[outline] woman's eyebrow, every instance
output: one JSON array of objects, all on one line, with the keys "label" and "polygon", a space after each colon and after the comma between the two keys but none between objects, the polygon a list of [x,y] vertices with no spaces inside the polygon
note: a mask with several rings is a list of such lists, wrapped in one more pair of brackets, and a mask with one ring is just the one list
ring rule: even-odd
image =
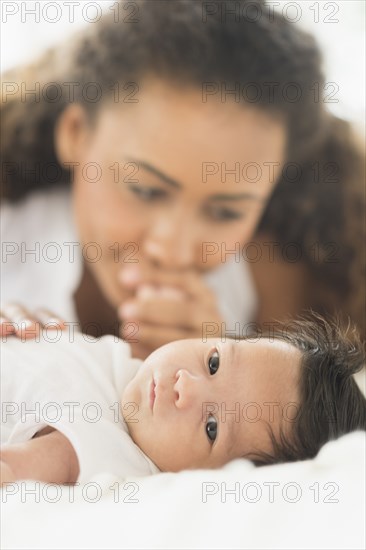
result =
[{"label": "woman's eyebrow", "polygon": [[160,170],[149,163],[145,161],[139,160],[132,158],[128,158],[127,161],[138,165],[139,168],[142,168],[158,177],[159,178],[170,186],[176,188],[182,188],[182,184],[165,174]]}]

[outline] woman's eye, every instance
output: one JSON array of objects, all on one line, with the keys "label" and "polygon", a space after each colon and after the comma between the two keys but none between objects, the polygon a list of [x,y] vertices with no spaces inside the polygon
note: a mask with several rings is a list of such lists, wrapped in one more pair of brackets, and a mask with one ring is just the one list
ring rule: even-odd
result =
[{"label": "woman's eye", "polygon": [[129,189],[142,200],[147,202],[162,198],[166,196],[166,192],[162,189],[149,187],[144,187],[140,185],[136,185],[130,184]]},{"label": "woman's eye", "polygon": [[215,440],[217,436],[217,423],[216,419],[212,416],[209,416],[207,420],[206,427],[206,431],[207,435],[210,440],[211,441],[215,441]]},{"label": "woman's eye", "polygon": [[212,208],[209,213],[211,218],[217,221],[229,221],[234,220],[241,219],[244,217],[242,213],[232,210],[225,208]]},{"label": "woman's eye", "polygon": [[216,350],[209,358],[208,363],[209,370],[211,375],[215,374],[219,368],[220,360],[219,354]]}]

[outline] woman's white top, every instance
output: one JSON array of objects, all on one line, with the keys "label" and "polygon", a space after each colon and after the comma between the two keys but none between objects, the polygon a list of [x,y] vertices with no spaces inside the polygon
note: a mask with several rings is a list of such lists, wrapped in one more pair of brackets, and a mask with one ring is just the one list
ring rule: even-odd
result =
[{"label": "woman's white top", "polygon": [[[1,348],[1,443],[19,443],[27,441],[46,426],[54,427],[69,439],[77,455],[80,470],[78,481],[83,484],[104,471],[123,479],[132,476],[150,475],[160,471],[132,440],[122,414],[121,399],[125,387],[143,365],[141,360],[131,358],[129,345],[116,337],[109,335],[96,339],[71,330],[63,331],[46,331],[36,340],[23,340],[10,336]],[[138,404],[131,404],[127,411],[129,421],[139,421]]]},{"label": "woman's white top", "polygon": [[[68,188],[33,193],[19,204],[15,205],[5,202],[1,207],[1,229],[2,251],[1,280],[1,306],[10,302],[17,302],[32,310],[41,307],[49,309],[69,322],[77,322],[73,299],[73,294],[78,287],[82,273],[82,251],[76,229],[71,206],[71,193]],[[230,331],[240,334],[245,334],[245,325],[253,321],[257,308],[257,298],[254,285],[248,265],[240,258],[240,254],[228,255],[227,261],[204,276],[208,286],[216,293],[218,306],[225,323],[225,331],[228,337],[233,335]]]}]

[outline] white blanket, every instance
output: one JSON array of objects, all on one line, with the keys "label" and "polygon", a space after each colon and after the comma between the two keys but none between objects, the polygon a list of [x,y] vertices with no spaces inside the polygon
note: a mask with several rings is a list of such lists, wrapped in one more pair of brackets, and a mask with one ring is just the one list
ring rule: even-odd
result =
[{"label": "white blanket", "polygon": [[[256,468],[248,461],[236,460],[219,470],[184,471],[178,474],[160,474],[147,478],[136,478],[121,482],[107,474],[96,477],[88,486],[74,488],[49,486],[29,481],[2,491],[1,518],[2,527],[1,544],[2,549],[117,549],[168,548],[317,549],[363,549],[365,545],[365,432],[354,432],[324,446],[315,459],[296,463]],[[26,489],[35,489],[35,494],[26,494]]]}]

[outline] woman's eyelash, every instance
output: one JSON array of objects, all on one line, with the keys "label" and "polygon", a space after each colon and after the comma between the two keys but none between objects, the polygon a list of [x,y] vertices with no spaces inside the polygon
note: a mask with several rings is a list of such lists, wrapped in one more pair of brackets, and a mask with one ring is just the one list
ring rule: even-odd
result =
[{"label": "woman's eyelash", "polygon": [[164,198],[166,195],[166,191],[163,190],[158,188],[153,188],[130,184],[129,187],[132,192],[136,195],[143,200],[148,201],[154,200],[155,199]]},{"label": "woman's eyelash", "polygon": [[[146,187],[139,185],[129,184],[129,188],[131,192],[135,195],[141,200],[145,202],[153,202],[153,201],[165,199],[168,195],[166,191],[160,188]],[[211,210],[208,213],[209,217],[217,222],[226,222],[234,221],[238,219],[241,219],[245,216],[241,213],[237,212],[224,208],[219,209]]]},{"label": "woman's eyelash", "polygon": [[219,207],[210,209],[209,213],[210,217],[216,220],[217,221],[227,221],[241,219],[244,217],[243,213],[242,213],[225,208],[217,208]]},{"label": "woman's eyelash", "polygon": [[213,375],[216,373],[219,368],[220,364],[220,357],[218,351],[216,350],[210,356],[208,360],[208,365],[210,374]]},{"label": "woman's eyelash", "polygon": [[[140,185],[129,184],[130,191],[142,201],[148,203],[166,199],[168,197],[168,193],[164,189],[149,187],[144,187]],[[228,222],[233,221],[244,218],[244,214],[223,208],[219,209],[211,210],[206,213],[211,221],[213,220],[218,223],[223,222]]]}]

